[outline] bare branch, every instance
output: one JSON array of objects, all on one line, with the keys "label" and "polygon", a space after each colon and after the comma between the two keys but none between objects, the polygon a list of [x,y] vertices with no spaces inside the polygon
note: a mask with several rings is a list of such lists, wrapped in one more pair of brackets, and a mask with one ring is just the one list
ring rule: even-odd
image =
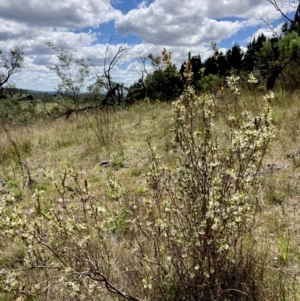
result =
[{"label": "bare branch", "polygon": [[92,269],[92,272],[89,274],[88,275],[91,279],[100,282],[104,282],[105,285],[109,292],[114,293],[126,299],[126,300],[135,301],[140,301],[142,300],[136,297],[135,297],[123,292],[110,283],[108,279],[101,273],[98,267],[90,260],[89,259],[89,263]]},{"label": "bare branch", "polygon": [[103,75],[97,75],[96,73],[97,81],[107,90],[106,95],[102,101],[102,106],[112,103],[114,106],[116,102],[120,105],[123,98],[123,89],[126,89],[123,84],[119,84],[113,81],[111,73],[118,63],[127,55],[129,51],[129,47],[124,44],[119,44],[118,48],[112,57],[109,55],[112,41],[113,39],[113,35],[106,47],[104,60],[103,67]]},{"label": "bare branch", "polygon": [[59,60],[59,64],[52,66],[48,66],[49,70],[55,71],[57,75],[61,81],[58,85],[58,92],[59,92],[69,97],[73,100],[73,105],[77,110],[80,106],[80,99],[86,83],[91,75],[91,71],[90,67],[87,63],[88,60],[83,57],[79,57],[76,55],[76,51],[71,51],[61,48],[56,47],[52,42],[45,43],[48,47],[56,52],[57,59]]},{"label": "bare branch", "polygon": [[[288,17],[283,11],[283,10],[278,3],[280,2],[282,7],[283,5],[284,7],[284,4],[282,0],[281,1],[275,0],[265,0],[269,3],[280,13],[285,20],[291,23],[292,22],[294,21]],[[289,4],[291,7],[291,1],[289,0]]]},{"label": "bare branch", "polygon": [[258,15],[261,20],[262,21],[263,21],[267,28],[267,32],[268,31],[272,32],[274,36],[279,37],[279,35],[274,29],[269,22],[270,21],[268,21],[263,17],[259,14]]},{"label": "bare branch", "polygon": [[115,67],[118,62],[125,56],[128,54],[129,48],[123,44],[119,44],[118,48],[116,52],[112,58],[109,58],[109,52],[113,38],[112,36],[109,42],[106,47],[104,62],[104,75],[107,80],[107,82],[109,89],[112,89],[112,83],[111,72]]}]

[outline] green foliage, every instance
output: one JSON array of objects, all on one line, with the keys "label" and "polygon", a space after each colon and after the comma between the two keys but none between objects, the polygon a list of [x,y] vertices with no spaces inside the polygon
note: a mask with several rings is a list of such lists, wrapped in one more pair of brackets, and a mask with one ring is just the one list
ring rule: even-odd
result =
[{"label": "green foliage", "polygon": [[279,45],[279,49],[281,57],[287,60],[292,61],[295,63],[299,62],[300,58],[300,39],[299,35],[295,32],[291,32],[293,33],[288,34],[280,41]]},{"label": "green foliage", "polygon": [[[262,47],[258,53],[256,58],[257,66],[266,82],[267,89],[273,89],[276,81],[278,77],[282,74],[285,69],[295,72],[299,64],[300,54],[300,38],[296,32],[293,32],[286,35],[280,39],[274,37],[270,39],[263,43]],[[289,85],[293,85],[293,80],[291,80],[291,83],[288,81],[284,83],[284,87],[289,88]]]},{"label": "green foliage", "polygon": [[161,56],[155,57],[151,54],[147,57],[151,60],[151,64],[154,69],[153,73],[147,73],[147,77],[144,79],[143,77],[140,79],[130,87],[128,92],[127,103],[130,104],[134,103],[136,101],[147,99],[151,101],[167,101],[174,100],[179,97],[182,92],[184,83],[174,64],[166,66],[162,61]]},{"label": "green foliage", "polygon": [[268,90],[274,89],[275,84],[276,80],[282,71],[285,66],[282,61],[280,56],[279,47],[279,38],[274,37],[264,42],[260,51],[256,54],[257,58],[257,67],[260,72],[266,83],[266,86]]},{"label": "green foliage", "polygon": [[26,101],[22,100],[18,100],[17,98],[13,97],[9,97],[4,99],[0,99],[0,119],[4,122],[14,124],[25,124],[37,120],[42,114],[41,112],[37,112],[36,108],[30,103]]},{"label": "green foliage", "polygon": [[212,56],[207,59],[204,64],[204,68],[205,68],[204,73],[205,77],[207,75],[217,75],[218,73],[218,65],[217,60],[216,58]]},{"label": "green foliage", "polygon": [[121,153],[113,156],[114,160],[113,159],[112,166],[113,166],[115,170],[119,170],[119,169],[124,167],[125,165],[124,155]]},{"label": "green foliage", "polygon": [[280,258],[283,265],[287,265],[288,264],[289,256],[289,238],[283,235],[279,237],[278,247],[279,251]]},{"label": "green foliage", "polygon": [[101,78],[97,78],[95,82],[87,87],[87,91],[89,92],[89,96],[91,97],[94,102],[98,101],[101,99],[101,95],[104,95],[105,85],[102,79]]},{"label": "green foliage", "polygon": [[202,64],[200,55],[191,56],[191,53],[189,52],[188,60],[181,65],[180,73],[182,77],[184,82],[186,81],[186,77],[184,75],[185,71],[187,68],[187,66],[185,65],[189,64],[192,71],[193,77],[192,75],[193,83],[197,88],[197,82],[202,78],[203,74],[203,64]]},{"label": "green foliage", "polygon": [[130,86],[126,102],[128,104],[132,104],[136,102],[137,101],[143,100],[146,96],[146,92],[145,85],[142,79],[141,79],[137,81],[137,82]]},{"label": "green foliage", "polygon": [[224,76],[229,73],[230,67],[227,62],[225,56],[222,52],[216,51],[213,56],[208,58],[205,62],[203,66],[204,66],[204,74],[205,76],[209,75],[213,75]]},{"label": "green foliage", "polygon": [[269,203],[275,205],[273,204],[278,205],[284,204],[283,203],[285,198],[285,194],[283,192],[275,190],[272,190],[267,196],[267,198],[266,198]]},{"label": "green foliage", "polygon": [[256,64],[257,64],[257,60],[258,58],[257,56],[262,47],[264,42],[266,42],[267,38],[262,34],[256,39],[255,37],[247,46],[247,50],[243,58],[243,63],[242,61],[243,67],[243,69],[247,72],[253,71]]},{"label": "green foliage", "polygon": [[181,78],[177,75],[175,66],[171,66],[163,69],[156,70],[146,78],[145,82],[146,92],[146,96],[150,98],[151,100],[155,100],[168,101],[176,99],[180,95],[182,91],[183,85]]},{"label": "green foliage", "polygon": [[219,90],[222,85],[222,80],[219,76],[211,74],[204,76],[198,83],[199,90],[205,93],[214,93],[218,90]]},{"label": "green foliage", "polygon": [[235,70],[235,72],[239,72],[241,70],[242,66],[242,61],[244,54],[242,50],[238,44],[235,44],[233,47],[226,52],[226,60],[231,69]]},{"label": "green foliage", "polygon": [[235,44],[229,51],[228,49],[225,56],[215,45],[214,51],[211,57],[207,58],[203,65],[205,68],[204,75],[209,75],[228,76],[233,69],[236,73],[240,73],[244,72],[248,73],[254,71],[259,72],[265,83],[268,90],[273,90],[279,76],[283,74],[281,81],[283,87],[288,89],[297,87],[299,82],[297,80],[299,72],[299,52],[300,40],[298,33],[294,31],[285,33],[287,34],[282,37],[273,36],[268,39],[262,34],[256,40],[255,38],[247,45],[247,49],[245,53],[243,53],[239,45]]}]

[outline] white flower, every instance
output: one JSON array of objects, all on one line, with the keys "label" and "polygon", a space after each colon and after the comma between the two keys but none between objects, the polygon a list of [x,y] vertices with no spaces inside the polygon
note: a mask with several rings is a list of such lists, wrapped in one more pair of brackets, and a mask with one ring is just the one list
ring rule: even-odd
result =
[{"label": "white flower", "polygon": [[237,85],[238,85],[238,83],[240,79],[240,77],[238,76],[233,75],[235,74],[230,75],[232,76],[226,77],[226,81],[230,89],[233,93],[238,95],[240,94],[240,90]]},{"label": "white flower", "polygon": [[236,87],[233,89],[233,93],[237,95],[240,95],[240,89]]},{"label": "white flower", "polygon": [[274,100],[275,95],[273,91],[268,91],[270,92],[263,97],[264,100],[270,102],[273,98]]},{"label": "white flower", "polygon": [[152,289],[152,286],[151,281],[152,277],[150,276],[151,277],[144,278],[142,281],[143,285],[145,289]]},{"label": "white flower", "polygon": [[254,84],[258,83],[258,81],[255,77],[253,73],[251,72],[248,76],[248,82],[252,84]]}]

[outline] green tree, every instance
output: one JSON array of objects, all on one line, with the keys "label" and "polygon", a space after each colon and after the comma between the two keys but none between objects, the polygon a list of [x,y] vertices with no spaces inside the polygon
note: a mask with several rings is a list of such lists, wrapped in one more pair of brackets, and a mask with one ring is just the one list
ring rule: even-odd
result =
[{"label": "green tree", "polygon": [[0,48],[0,87],[7,83],[10,77],[15,73],[20,70],[23,66],[24,58],[24,53],[22,45],[21,47],[16,47],[10,50],[8,54],[5,54]]},{"label": "green tree", "polygon": [[183,87],[183,83],[180,77],[176,73],[176,69],[174,65],[172,68],[168,67],[168,68],[156,70],[151,74],[148,75],[145,81],[146,92],[146,96],[147,96],[152,100],[158,99],[162,101],[168,101],[177,98],[181,94]]},{"label": "green tree", "polygon": [[243,69],[244,70],[247,72],[249,72],[253,71],[254,67],[257,62],[258,59],[257,56],[263,45],[263,43],[267,41],[267,39],[265,35],[262,34],[258,36],[257,39],[255,37],[247,46],[247,50],[245,54],[244,55],[242,63]]},{"label": "green tree", "polygon": [[209,93],[214,94],[219,90],[222,85],[222,79],[220,76],[211,74],[209,74],[201,78],[201,80],[199,80],[198,84],[200,91],[204,92],[205,93]]},{"label": "green tree", "polygon": [[258,61],[257,66],[266,82],[266,86],[269,90],[274,88],[276,80],[281,73],[288,67],[300,63],[300,36],[295,32],[291,32],[293,33],[289,33],[280,39],[276,37],[271,38],[264,43],[258,55]]},{"label": "green tree", "polygon": [[188,68],[192,69],[191,70],[192,77],[191,82],[196,90],[199,90],[199,84],[198,86],[199,81],[203,76],[204,71],[203,66],[200,55],[196,55],[192,56],[190,51],[188,54],[188,60],[182,64],[179,72],[180,72],[182,79],[185,85],[187,80],[185,76],[185,70]]},{"label": "green tree", "polygon": [[98,102],[102,95],[103,96],[104,96],[105,86],[101,78],[97,78],[94,83],[88,86],[87,89],[88,94],[89,92],[89,97],[91,98],[92,102]]},{"label": "green tree", "polygon": [[207,75],[214,75],[223,76],[227,75],[230,69],[229,65],[228,65],[226,57],[223,53],[216,50],[212,56],[208,58],[207,59],[204,64],[204,68],[205,68],[204,73],[205,77]]},{"label": "green tree", "polygon": [[217,62],[218,74],[220,76],[226,76],[229,72],[231,68],[229,64],[228,63],[226,56],[223,52],[220,52],[217,58]]},{"label": "green tree", "polygon": [[[279,12],[285,22],[282,28],[283,35],[279,36],[274,31],[274,36],[266,41],[261,49],[257,54],[256,61],[256,65],[266,82],[267,89],[273,89],[277,78],[286,70],[296,66],[294,63],[298,63],[298,59],[291,49],[294,47],[282,47],[282,44],[289,44],[288,40],[292,39],[295,46],[297,44],[296,39],[298,38],[295,36],[300,34],[300,1],[293,2],[285,0],[265,0],[269,3]],[[285,8],[289,6],[295,10],[294,18],[290,18],[285,12]],[[290,37],[285,40],[285,36],[292,34],[297,34]],[[296,67],[291,69],[297,69]]]},{"label": "green tree", "polygon": [[202,75],[201,71],[202,65],[201,59],[200,55],[196,55],[191,57],[190,61],[193,74],[193,80],[196,82],[201,79]]},{"label": "green tree", "polygon": [[284,69],[282,73],[283,80],[282,83],[286,89],[294,89],[299,87],[300,81],[300,70],[299,66],[300,60],[300,37],[295,31],[289,34],[288,34],[280,41],[279,46],[279,50],[283,59],[283,63]]},{"label": "green tree", "polygon": [[226,55],[226,60],[229,68],[234,70],[235,72],[239,73],[242,68],[242,62],[244,54],[241,48],[238,44],[235,44],[231,49],[227,50]]},{"label": "green tree", "polygon": [[139,79],[139,80],[130,86],[128,91],[127,100],[127,104],[131,104],[137,101],[144,99],[146,96],[146,92],[144,82],[142,79]]},{"label": "green tree", "polygon": [[[167,101],[172,100],[180,96],[183,89],[183,82],[181,77],[175,65],[166,66],[162,61],[162,57],[155,57],[151,54],[147,57],[150,58],[152,66],[154,67],[154,71],[148,74],[144,82],[146,96],[153,100],[160,99],[158,100]],[[163,55],[166,53],[164,49]]]},{"label": "green tree", "polygon": [[279,38],[275,37],[269,39],[263,43],[261,50],[257,54],[257,61],[256,65],[260,72],[266,83],[266,87],[269,91],[274,88],[276,80],[282,71],[284,67],[282,63],[283,62],[279,52]]},{"label": "green tree", "polygon": [[209,57],[208,57],[204,63],[204,69],[205,67],[204,74],[205,76],[210,74],[215,75],[219,74],[218,73],[218,68],[217,59],[213,56]]}]

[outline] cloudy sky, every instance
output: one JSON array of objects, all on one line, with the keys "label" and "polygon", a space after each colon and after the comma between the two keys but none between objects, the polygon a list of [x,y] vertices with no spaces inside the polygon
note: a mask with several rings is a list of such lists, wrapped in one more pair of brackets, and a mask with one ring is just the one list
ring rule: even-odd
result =
[{"label": "cloudy sky", "polygon": [[[4,52],[15,46],[23,45],[26,56],[24,68],[10,79],[17,87],[43,91],[53,91],[57,86],[58,80],[55,74],[51,73],[47,67],[56,63],[55,53],[45,45],[49,42],[69,50],[77,50],[77,53],[91,60],[97,71],[100,75],[108,42],[110,45],[108,57],[116,52],[121,43],[130,50],[127,55],[114,70],[114,79],[129,84],[139,78],[140,58],[150,53],[158,56],[164,47],[173,54],[174,62],[180,65],[185,59],[189,50],[194,55],[200,54],[203,60],[211,54],[210,41],[216,42],[221,49],[230,49],[235,42],[245,48],[252,37],[265,30],[265,25],[262,18],[272,24],[275,29],[282,21],[273,7],[265,0],[111,0],[0,0],[0,47]],[[289,6],[282,8],[287,12],[293,13],[293,8]]]}]

